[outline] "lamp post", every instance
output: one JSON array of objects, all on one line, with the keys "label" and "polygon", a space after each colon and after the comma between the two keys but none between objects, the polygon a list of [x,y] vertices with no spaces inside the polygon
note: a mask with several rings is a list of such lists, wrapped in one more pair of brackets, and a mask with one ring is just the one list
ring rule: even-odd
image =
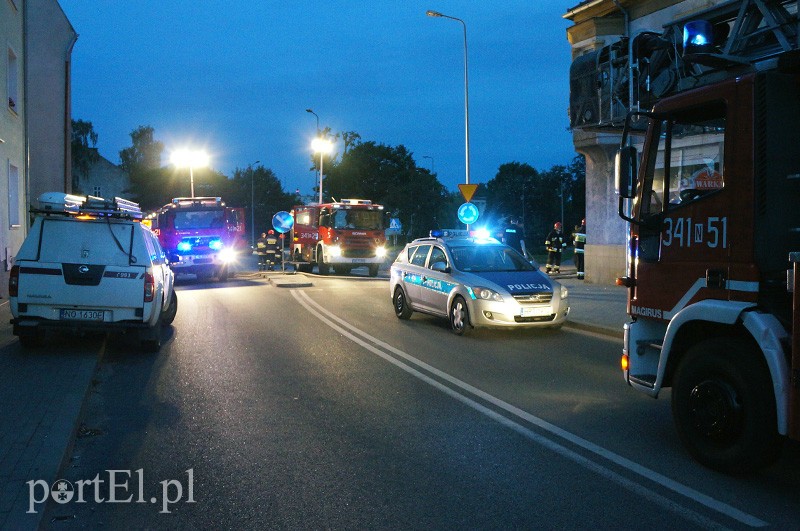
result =
[{"label": "lamp post", "polygon": [[333,145],[329,140],[317,137],[312,142],[312,149],[320,154],[319,183],[319,204],[322,204],[323,200],[323,177],[324,173],[323,164],[323,160],[324,154],[332,152]]},{"label": "lamp post", "polygon": [[173,164],[177,167],[188,167],[190,175],[190,183],[191,197],[195,198],[194,190],[193,169],[196,167],[200,168],[208,166],[209,161],[209,157],[207,153],[201,150],[193,150],[183,149],[172,152],[170,159]]},{"label": "lamp post", "polygon": [[463,27],[464,41],[464,67],[465,121],[465,148],[466,176],[465,183],[470,184],[470,166],[469,143],[469,110],[468,87],[468,64],[467,41],[467,31],[465,22],[461,19],[443,14],[436,11],[428,10],[425,15],[432,17],[451,19],[461,23]]},{"label": "lamp post", "polygon": [[255,247],[255,241],[254,218],[254,172],[252,167],[256,164],[260,163],[260,159],[248,165],[248,170],[250,174],[251,178],[251,245]]},{"label": "lamp post", "polygon": [[[311,108],[307,109],[306,108],[306,112],[314,115],[316,119],[316,138],[320,138],[321,131],[320,130],[320,122],[319,117]],[[317,169],[315,173],[315,181],[320,180],[319,170]],[[321,185],[320,188],[321,191]],[[321,199],[320,202],[321,204]]]}]

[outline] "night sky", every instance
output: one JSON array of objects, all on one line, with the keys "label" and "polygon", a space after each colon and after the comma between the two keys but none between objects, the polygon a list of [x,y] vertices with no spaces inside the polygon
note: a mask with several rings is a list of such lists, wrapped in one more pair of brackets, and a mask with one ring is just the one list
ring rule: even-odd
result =
[{"label": "night sky", "polygon": [[187,146],[206,149],[211,156],[211,166],[227,175],[258,160],[281,179],[286,190],[309,194],[314,184],[309,145],[316,132],[316,118],[305,110],[311,108],[319,115],[321,127],[360,133],[362,140],[408,147],[419,165],[434,170],[443,184],[452,190],[465,179],[464,142],[464,45],[462,25],[457,21],[425,16],[428,9],[463,19],[467,26],[468,51],[471,183],[488,182],[502,163],[517,161],[542,169],[569,163],[575,155],[568,126],[570,48],[564,32],[570,23],[561,16],[579,1],[506,0],[502,2],[454,1],[275,1],[138,0],[134,2],[110,1],[58,0],[79,36],[72,53],[73,118],[91,121],[99,137],[97,146],[102,155],[117,164],[120,150],[131,145],[130,132],[142,124],[154,127],[156,139],[165,143],[165,165],[172,150]]}]

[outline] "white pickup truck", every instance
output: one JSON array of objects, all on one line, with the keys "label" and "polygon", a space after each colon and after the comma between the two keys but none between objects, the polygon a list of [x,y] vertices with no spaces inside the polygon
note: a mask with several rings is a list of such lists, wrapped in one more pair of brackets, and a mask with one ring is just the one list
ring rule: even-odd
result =
[{"label": "white pickup truck", "polygon": [[31,209],[36,218],[17,255],[9,280],[9,291],[13,330],[24,347],[37,346],[44,340],[48,329],[75,331],[119,331],[136,333],[144,350],[157,351],[161,345],[161,327],[171,324],[177,312],[177,297],[174,290],[174,276],[155,235],[141,223],[141,212],[137,204],[118,198],[110,200],[52,192],[40,195],[38,208]]}]

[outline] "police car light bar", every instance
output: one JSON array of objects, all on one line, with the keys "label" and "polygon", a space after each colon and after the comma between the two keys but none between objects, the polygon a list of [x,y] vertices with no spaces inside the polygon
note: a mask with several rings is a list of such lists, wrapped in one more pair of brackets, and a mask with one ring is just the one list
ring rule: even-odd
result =
[{"label": "police car light bar", "polygon": [[469,231],[465,230],[453,229],[438,229],[430,231],[430,237],[435,238],[468,238],[471,236]]}]

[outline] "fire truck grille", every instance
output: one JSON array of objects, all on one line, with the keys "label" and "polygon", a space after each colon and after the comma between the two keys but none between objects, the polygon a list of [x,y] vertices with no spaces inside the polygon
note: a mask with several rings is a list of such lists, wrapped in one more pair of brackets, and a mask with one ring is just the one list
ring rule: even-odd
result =
[{"label": "fire truck grille", "polygon": [[343,257],[348,258],[370,258],[375,256],[375,250],[372,248],[356,248],[354,249],[345,249],[342,253]]}]

